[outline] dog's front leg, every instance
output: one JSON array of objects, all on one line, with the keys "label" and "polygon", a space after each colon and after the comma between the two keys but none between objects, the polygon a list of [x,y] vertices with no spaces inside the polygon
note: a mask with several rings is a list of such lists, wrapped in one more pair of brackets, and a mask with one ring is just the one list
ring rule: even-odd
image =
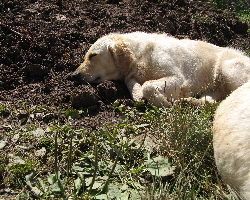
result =
[{"label": "dog's front leg", "polygon": [[143,95],[142,91],[142,87],[140,83],[138,83],[136,79],[133,77],[130,78],[125,81],[128,88],[134,101],[142,101]]},{"label": "dog's front leg", "polygon": [[[175,100],[180,98],[181,96],[182,98],[182,91],[185,87],[184,80],[183,78],[176,76],[172,76],[168,77],[165,77],[160,79],[147,81],[142,85],[143,97],[147,99],[151,104],[157,107],[161,107],[162,106],[167,107],[172,106]],[[187,96],[185,95],[183,95],[183,96]]]}]

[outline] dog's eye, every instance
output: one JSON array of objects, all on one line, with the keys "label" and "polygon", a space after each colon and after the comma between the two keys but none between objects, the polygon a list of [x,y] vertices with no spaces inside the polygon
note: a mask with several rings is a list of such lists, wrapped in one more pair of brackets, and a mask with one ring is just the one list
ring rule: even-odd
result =
[{"label": "dog's eye", "polygon": [[90,59],[96,56],[98,54],[94,53],[92,53],[89,55],[89,59]]}]

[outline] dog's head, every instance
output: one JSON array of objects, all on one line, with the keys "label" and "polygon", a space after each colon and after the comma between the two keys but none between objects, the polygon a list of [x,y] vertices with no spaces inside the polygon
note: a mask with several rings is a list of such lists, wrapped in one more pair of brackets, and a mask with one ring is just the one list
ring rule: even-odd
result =
[{"label": "dog's head", "polygon": [[126,61],[126,52],[124,52],[124,47],[123,42],[120,41],[117,36],[113,35],[107,35],[97,40],[90,48],[86,54],[83,63],[79,66],[75,72],[75,75],[80,76],[80,78],[87,82],[99,83],[108,80],[115,80],[124,78],[124,68],[128,68],[129,62]]}]

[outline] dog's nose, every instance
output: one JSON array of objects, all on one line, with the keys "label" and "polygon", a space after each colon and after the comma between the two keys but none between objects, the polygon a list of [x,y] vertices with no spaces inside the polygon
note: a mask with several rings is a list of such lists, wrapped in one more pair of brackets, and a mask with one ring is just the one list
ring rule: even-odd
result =
[{"label": "dog's nose", "polygon": [[71,76],[71,80],[75,81],[76,82],[81,83],[83,81],[81,76],[80,72],[76,71],[72,73]]}]

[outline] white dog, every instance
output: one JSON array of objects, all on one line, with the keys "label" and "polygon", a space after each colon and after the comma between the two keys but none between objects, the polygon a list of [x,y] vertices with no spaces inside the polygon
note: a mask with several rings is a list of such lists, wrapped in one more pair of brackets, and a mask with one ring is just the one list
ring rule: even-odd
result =
[{"label": "white dog", "polygon": [[198,96],[202,97],[202,100],[215,101],[223,99],[231,92],[249,80],[250,76],[250,58],[246,56],[241,52],[233,49],[219,47],[205,42],[186,39],[180,40],[170,37],[165,34],[149,34],[141,32],[134,32],[126,34],[110,34],[101,38],[94,43],[86,54],[84,62],[76,69],[75,76],[80,75],[85,81],[98,83],[107,80],[111,80],[120,79],[124,80],[132,96],[135,101],[140,101],[145,98],[154,105],[159,106],[163,105],[168,106],[172,104],[174,100]]},{"label": "white dog", "polygon": [[224,181],[237,191],[244,199],[250,199],[250,82],[247,82],[236,90],[227,98],[221,103],[216,112],[213,129],[214,134],[213,138],[214,152],[216,163],[218,170]]}]

